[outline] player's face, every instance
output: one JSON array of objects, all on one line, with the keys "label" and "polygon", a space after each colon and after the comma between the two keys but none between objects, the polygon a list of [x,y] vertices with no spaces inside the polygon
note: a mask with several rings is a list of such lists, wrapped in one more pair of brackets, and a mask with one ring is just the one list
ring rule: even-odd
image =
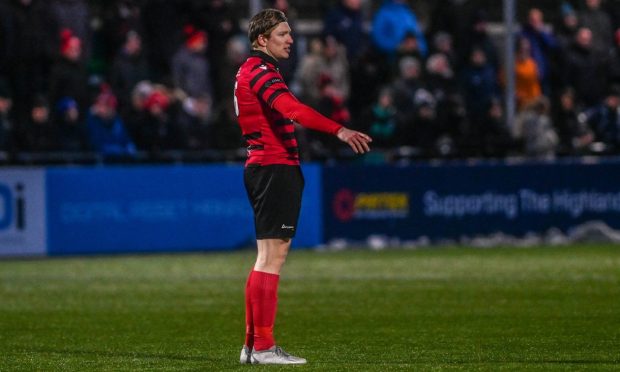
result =
[{"label": "player's face", "polygon": [[291,33],[291,29],[287,22],[281,22],[271,33],[268,39],[266,39],[266,48],[268,53],[277,60],[289,58],[291,47],[293,43],[293,39]]}]

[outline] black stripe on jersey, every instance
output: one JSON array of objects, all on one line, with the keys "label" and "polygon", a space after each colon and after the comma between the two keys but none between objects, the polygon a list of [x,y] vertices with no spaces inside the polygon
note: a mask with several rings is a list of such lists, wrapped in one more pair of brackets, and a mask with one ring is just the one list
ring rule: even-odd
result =
[{"label": "black stripe on jersey", "polygon": [[262,87],[258,90],[257,95],[260,97],[262,97],[265,91],[274,84],[283,82],[282,79],[278,78],[274,78],[265,82]]},{"label": "black stripe on jersey", "polygon": [[293,122],[293,120],[284,118],[282,119],[276,120],[274,124],[277,126],[282,126],[291,125]]},{"label": "black stripe on jersey", "polygon": [[281,88],[276,90],[269,96],[269,97],[267,100],[268,105],[271,106],[274,100],[281,94],[289,92],[289,90],[285,88]]},{"label": "black stripe on jersey", "polygon": [[250,81],[250,85],[251,89],[254,89],[254,87],[259,80],[264,76],[267,74],[272,73],[274,72],[269,70],[268,70],[264,70],[256,74],[256,76]]},{"label": "black stripe on jersey", "polygon": [[292,147],[287,147],[286,149],[289,154],[295,154],[299,152],[299,148],[296,146]]},{"label": "black stripe on jersey", "polygon": [[262,137],[262,133],[260,132],[253,132],[242,136],[245,141],[251,140],[258,139]]},{"label": "black stripe on jersey", "polygon": [[296,138],[295,133],[291,132],[292,133],[284,133],[279,135],[279,137],[283,140],[291,140]]}]

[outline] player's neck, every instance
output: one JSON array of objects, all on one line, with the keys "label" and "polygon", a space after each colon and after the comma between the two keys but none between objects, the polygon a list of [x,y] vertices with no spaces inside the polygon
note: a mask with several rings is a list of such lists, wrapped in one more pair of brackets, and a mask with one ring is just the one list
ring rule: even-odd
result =
[{"label": "player's neck", "polygon": [[268,49],[266,47],[258,46],[259,47],[255,47],[254,50],[259,51],[269,56],[275,60],[276,61],[278,61],[278,59],[270,53]]}]

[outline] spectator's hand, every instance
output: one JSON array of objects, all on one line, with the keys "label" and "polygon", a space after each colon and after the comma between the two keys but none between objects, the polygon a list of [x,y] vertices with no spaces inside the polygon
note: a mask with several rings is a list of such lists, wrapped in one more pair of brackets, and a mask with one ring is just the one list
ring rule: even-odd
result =
[{"label": "spectator's hand", "polygon": [[362,154],[370,151],[369,143],[372,142],[372,138],[367,135],[366,134],[343,127],[338,131],[337,136],[340,140],[348,144],[353,150],[357,154]]}]

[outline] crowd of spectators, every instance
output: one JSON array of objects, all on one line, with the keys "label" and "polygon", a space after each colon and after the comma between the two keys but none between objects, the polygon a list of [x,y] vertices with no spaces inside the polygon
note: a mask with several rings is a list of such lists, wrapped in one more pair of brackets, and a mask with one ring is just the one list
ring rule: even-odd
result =
[{"label": "crowd of spectators", "polygon": [[[501,39],[489,31],[489,16],[485,10],[461,11],[466,0],[445,0],[424,8],[427,14],[416,14],[410,0],[383,0],[368,14],[362,0],[340,0],[325,8],[320,33],[301,35],[296,32],[300,16],[287,0],[268,0],[263,5],[284,10],[294,31],[295,47],[289,60],[281,62],[281,71],[296,95],[327,117],[373,136],[375,150],[361,159],[365,162],[383,163],[405,158],[452,158],[526,156],[546,158],[587,154],[616,154],[620,152],[620,7],[615,0],[563,0],[550,15],[535,7],[525,13],[515,38],[516,120],[507,124],[504,113],[506,63],[502,62]],[[21,154],[94,153],[107,158],[130,159],[154,158],[169,151],[227,153],[240,160],[244,154],[233,105],[233,83],[237,69],[250,52],[242,21],[249,15],[237,11],[226,0],[115,0],[95,2],[84,0],[0,0],[0,150],[10,162]],[[327,136],[298,128],[306,159],[323,160],[346,156],[344,149]]]}]

